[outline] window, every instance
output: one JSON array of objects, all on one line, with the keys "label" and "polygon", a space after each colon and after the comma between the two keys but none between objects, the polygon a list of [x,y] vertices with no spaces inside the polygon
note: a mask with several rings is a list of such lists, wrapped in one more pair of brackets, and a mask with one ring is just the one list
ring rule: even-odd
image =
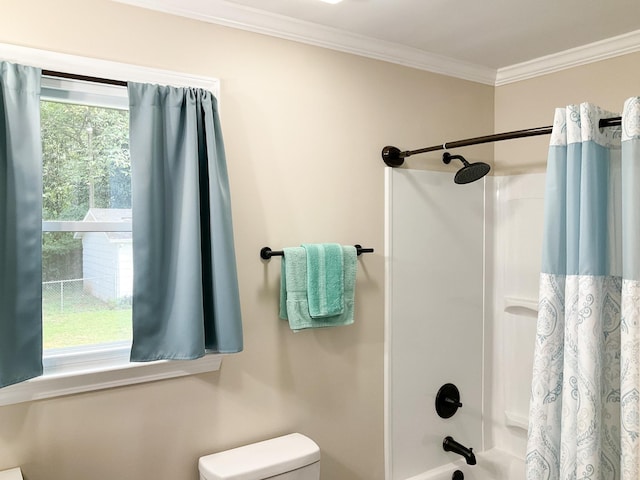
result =
[{"label": "window", "polygon": [[131,341],[132,254],[130,160],[128,146],[128,120],[126,88],[44,77],[41,95],[41,121],[43,161],[43,333],[45,372],[54,368],[45,361],[49,356],[97,345],[128,348]]},{"label": "window", "polygon": [[[44,376],[0,389],[0,405],[216,370],[221,366],[221,355],[209,355],[194,361],[162,361],[137,364],[129,362],[131,335],[131,288],[132,282],[130,197],[128,139],[128,100],[126,88],[54,78],[43,78],[41,113],[43,148],[43,293]],[[0,58],[24,64],[39,65],[44,69],[70,71],[92,76],[127,79],[140,82],[200,87],[218,93],[217,80],[173,73],[0,44]]]}]

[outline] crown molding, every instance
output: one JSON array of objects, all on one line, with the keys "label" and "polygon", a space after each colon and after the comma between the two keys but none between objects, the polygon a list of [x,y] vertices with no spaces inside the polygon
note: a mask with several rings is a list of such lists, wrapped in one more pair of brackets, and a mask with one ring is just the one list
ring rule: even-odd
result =
[{"label": "crown molding", "polygon": [[267,35],[401,65],[493,86],[495,83],[496,69],[465,62],[394,43],[380,40],[309,22],[299,20],[220,0],[111,0],[116,2],[229,27]]},{"label": "crown molding", "polygon": [[629,33],[607,39],[542,57],[529,61],[498,69],[496,77],[495,85],[500,86],[548,74],[567,69],[616,57],[623,55],[640,51],[640,29]]},{"label": "crown molding", "polygon": [[111,1],[234,28],[276,37],[379,60],[493,86],[500,86],[575,67],[635,52],[640,51],[640,30],[498,69],[462,61],[394,43],[383,41],[333,28],[299,20],[222,0],[111,0]]}]

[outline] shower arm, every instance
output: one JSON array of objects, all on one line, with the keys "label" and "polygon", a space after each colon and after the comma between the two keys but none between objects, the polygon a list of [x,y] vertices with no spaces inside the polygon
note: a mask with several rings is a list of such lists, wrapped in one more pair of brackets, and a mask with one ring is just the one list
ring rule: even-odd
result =
[{"label": "shower arm", "polygon": [[[545,126],[490,135],[443,143],[442,145],[436,145],[415,150],[403,151],[393,146],[387,146],[382,149],[382,158],[386,165],[393,167],[401,166],[404,162],[404,158],[414,155],[424,153],[452,148],[457,148],[474,145],[527,137],[546,135],[552,132],[552,126]],[[607,119],[600,119],[599,124],[599,128],[603,128],[621,125],[621,116]]]},{"label": "shower arm", "polygon": [[443,162],[448,165],[451,161],[456,159],[461,161],[464,165],[465,166],[469,166],[469,162],[461,155],[453,155],[447,152],[446,151],[443,155]]}]

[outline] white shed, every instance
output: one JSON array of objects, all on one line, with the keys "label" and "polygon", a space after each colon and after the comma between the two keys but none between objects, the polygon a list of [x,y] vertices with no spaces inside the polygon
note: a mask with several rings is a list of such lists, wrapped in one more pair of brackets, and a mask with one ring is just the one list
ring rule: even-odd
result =
[{"label": "white shed", "polygon": [[[132,294],[133,273],[132,236],[131,232],[83,232],[76,235],[82,239],[83,249],[83,287],[86,292],[104,301],[130,301]],[[131,209],[118,209],[90,208],[82,221],[95,222],[106,222],[131,221]]]}]

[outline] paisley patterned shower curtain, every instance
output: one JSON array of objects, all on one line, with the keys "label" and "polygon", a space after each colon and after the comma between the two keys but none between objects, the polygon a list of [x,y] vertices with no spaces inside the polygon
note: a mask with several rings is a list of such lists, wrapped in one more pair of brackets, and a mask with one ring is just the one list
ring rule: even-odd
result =
[{"label": "paisley patterned shower curtain", "polygon": [[640,317],[640,96],[625,101],[621,127],[599,129],[599,119],[619,116],[590,104],[574,105],[556,111],[548,159],[542,268],[526,463],[528,480],[554,480],[585,479],[638,480],[640,456],[639,425],[640,358],[639,349]]}]

